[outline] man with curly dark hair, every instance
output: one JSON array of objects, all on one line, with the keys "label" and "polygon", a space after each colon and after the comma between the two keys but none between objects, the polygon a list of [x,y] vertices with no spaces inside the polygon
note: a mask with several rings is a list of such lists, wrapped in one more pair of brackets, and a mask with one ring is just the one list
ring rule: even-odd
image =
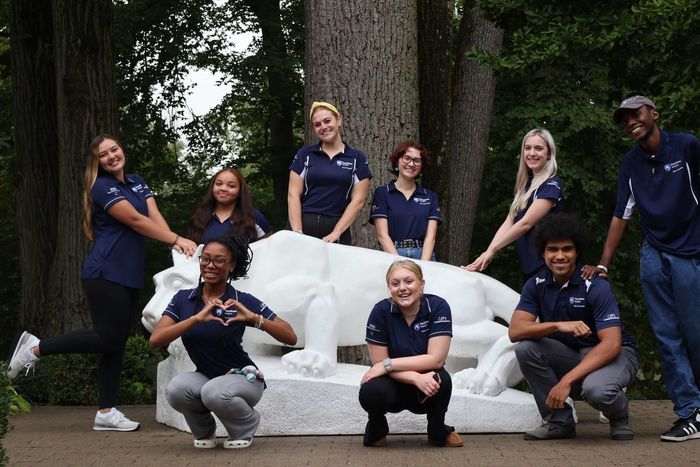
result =
[{"label": "man with curly dark hair", "polygon": [[515,351],[521,370],[531,388],[545,424],[524,434],[525,440],[539,440],[573,438],[576,433],[572,409],[566,402],[573,389],[579,389],[587,402],[600,411],[610,420],[610,437],[614,440],[630,440],[634,438],[629,419],[627,396],[623,390],[633,379],[639,365],[638,353],[633,339],[622,327],[619,309],[608,282],[596,276],[588,280],[581,279],[579,259],[584,243],[583,229],[576,219],[569,215],[557,213],[546,217],[536,227],[533,239],[537,252],[544,260],[547,269],[531,278],[524,285],[519,303],[510,323],[509,334],[511,341],[518,342]]}]

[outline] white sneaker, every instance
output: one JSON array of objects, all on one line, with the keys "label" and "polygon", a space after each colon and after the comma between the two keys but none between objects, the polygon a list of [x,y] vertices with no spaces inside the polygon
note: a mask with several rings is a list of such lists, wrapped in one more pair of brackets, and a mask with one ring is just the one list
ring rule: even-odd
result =
[{"label": "white sneaker", "polygon": [[95,418],[93,430],[98,431],[134,431],[139,429],[139,423],[130,420],[120,411],[113,407],[110,412],[104,413],[97,412]]},{"label": "white sneaker", "polygon": [[240,449],[249,447],[252,443],[252,438],[247,439],[233,440],[227,439],[222,446],[226,449]]},{"label": "white sneaker", "polygon": [[25,375],[34,368],[35,362],[39,359],[34,355],[33,348],[39,345],[39,339],[35,336],[25,331],[19,338],[13,354],[10,360],[7,374],[10,379],[16,378],[22,370],[26,369]]},{"label": "white sneaker", "polygon": [[194,446],[195,448],[199,448],[208,449],[215,448],[217,444],[217,441],[215,437],[210,438],[194,439]]}]

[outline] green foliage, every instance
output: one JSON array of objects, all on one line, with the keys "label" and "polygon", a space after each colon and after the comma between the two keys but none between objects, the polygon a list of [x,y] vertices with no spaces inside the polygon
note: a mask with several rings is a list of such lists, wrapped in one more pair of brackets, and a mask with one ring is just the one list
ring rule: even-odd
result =
[{"label": "green foliage", "polygon": [[[616,196],[617,176],[622,156],[633,145],[611,121],[612,112],[621,99],[632,93],[646,94],[654,100],[662,115],[662,126],[670,130],[697,133],[700,128],[700,62],[696,57],[700,42],[700,2],[688,0],[653,0],[631,3],[622,1],[564,2],[540,2],[532,0],[478,0],[478,5],[505,30],[503,50],[497,55],[475,50],[471,56],[496,69],[499,77],[489,147],[472,251],[476,255],[485,248],[506,214],[514,184],[521,137],[533,127],[544,127],[551,131],[557,144],[559,172],[565,186],[565,209],[581,216],[591,235],[586,262],[597,262],[607,231]],[[663,392],[654,337],[647,320],[638,278],[638,258],[642,238],[637,219],[633,219],[611,266],[610,280],[623,313],[625,325],[638,340],[642,361],[636,384],[631,391],[632,396],[663,397]],[[522,281],[514,252],[510,247],[494,260],[488,272],[519,291]]]},{"label": "green foliage", "polygon": [[[63,405],[98,405],[97,364],[99,356],[75,354],[43,357],[36,366],[34,375],[20,376],[16,381],[16,387],[21,394],[34,404]],[[155,402],[156,393],[155,388],[158,357],[150,351],[147,340],[141,335],[129,337],[126,348],[124,362],[118,394],[119,404],[150,404]]]},{"label": "green foliage", "polygon": [[[26,400],[16,392],[8,378],[6,372],[2,371],[0,374],[0,438],[1,440],[10,429],[8,421],[8,417],[20,413],[25,413],[30,411],[30,407]],[[7,460],[4,448],[0,444],[0,465],[5,465]]]}]

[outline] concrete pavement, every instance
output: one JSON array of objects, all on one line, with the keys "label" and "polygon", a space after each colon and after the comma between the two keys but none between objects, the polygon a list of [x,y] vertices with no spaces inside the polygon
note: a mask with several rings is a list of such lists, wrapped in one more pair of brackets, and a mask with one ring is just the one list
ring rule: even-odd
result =
[{"label": "concrete pavement", "polygon": [[576,439],[544,442],[525,442],[520,434],[481,434],[464,435],[465,446],[461,448],[436,448],[428,445],[424,434],[389,436],[387,446],[383,448],[363,448],[361,436],[326,436],[256,437],[250,448],[241,450],[225,450],[220,446],[207,450],[193,448],[190,435],[155,422],[155,406],[128,406],[120,408],[129,418],[142,422],[141,430],[133,433],[95,432],[91,430],[95,409],[91,407],[35,407],[31,413],[11,417],[10,422],[13,428],[2,441],[8,453],[9,465],[18,466],[190,466],[213,465],[312,466],[367,465],[387,466],[404,465],[463,465],[508,466],[587,465],[683,466],[700,464],[700,439],[679,443],[659,442],[659,434],[670,426],[675,419],[670,401],[632,401],[631,414],[636,439],[628,442],[613,441],[608,438],[608,426],[597,421],[598,413],[582,402],[575,404],[580,415]]}]

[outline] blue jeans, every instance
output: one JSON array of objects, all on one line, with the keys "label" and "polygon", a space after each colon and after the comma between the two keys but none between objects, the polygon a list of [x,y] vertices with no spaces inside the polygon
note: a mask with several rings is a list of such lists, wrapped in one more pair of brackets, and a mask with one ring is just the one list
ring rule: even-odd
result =
[{"label": "blue jeans", "polygon": [[[407,258],[420,260],[422,253],[422,248],[403,248],[397,247],[397,253],[401,256]],[[436,260],[435,252],[433,252],[431,256],[431,262]]]},{"label": "blue jeans", "polygon": [[700,405],[700,313],[698,302],[700,298],[700,260],[691,258],[682,258],[660,251],[644,242],[640,255],[640,273],[642,290],[646,301],[649,320],[658,341],[658,347],[668,395],[674,403],[674,410],[679,417],[686,418]]}]

